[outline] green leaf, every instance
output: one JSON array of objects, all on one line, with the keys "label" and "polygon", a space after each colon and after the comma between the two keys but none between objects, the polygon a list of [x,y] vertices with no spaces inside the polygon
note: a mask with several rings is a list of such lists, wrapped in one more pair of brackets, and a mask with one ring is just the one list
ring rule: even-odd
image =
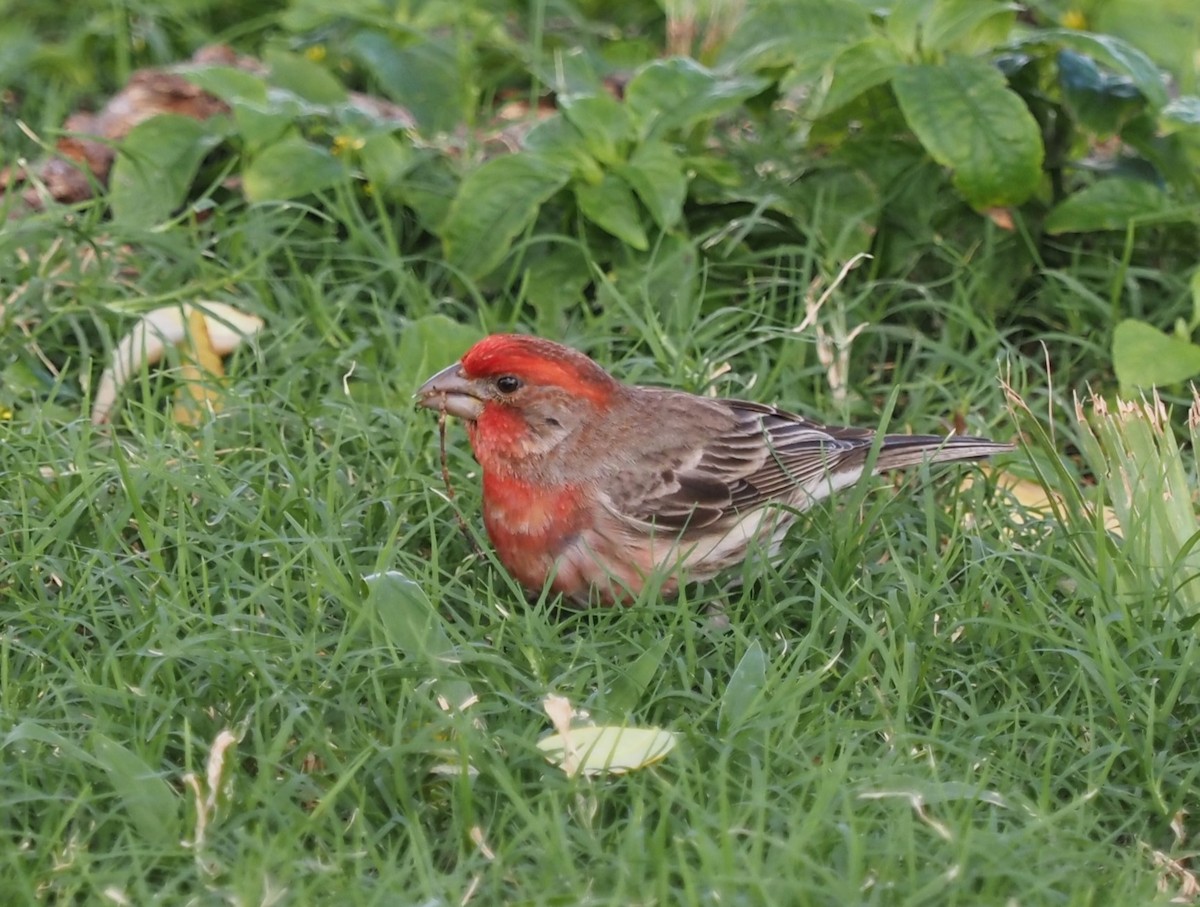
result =
[{"label": "green leaf", "polygon": [[299,98],[289,93],[282,92],[272,95],[270,100],[260,103],[247,100],[234,101],[232,106],[235,123],[244,145],[244,155],[251,157],[265,149],[280,142],[291,132],[295,132],[297,121],[304,115],[304,105]]},{"label": "green leaf", "polygon": [[175,71],[182,77],[191,83],[231,105],[236,101],[243,100],[266,104],[268,97],[267,83],[265,77],[238,68],[222,65],[189,65],[179,66]]},{"label": "green leaf", "polygon": [[[428,656],[434,659],[452,647],[440,618],[425,592],[418,583],[397,571],[389,571],[366,578],[368,592],[366,602],[368,608],[377,619],[387,638],[397,651],[416,657]],[[454,362],[453,357],[445,362]]]},{"label": "green leaf", "polygon": [[578,310],[584,289],[594,279],[593,264],[576,245],[556,245],[527,260],[524,273],[523,294],[536,311],[535,333],[552,336],[562,333],[568,322],[567,315]]},{"label": "green leaf", "polygon": [[381,31],[363,30],[351,39],[349,48],[378,81],[381,90],[411,113],[423,132],[429,134],[449,131],[468,119],[473,107],[474,89],[460,66],[458,39],[451,37],[423,38],[405,46],[400,46]]},{"label": "green leaf", "polygon": [[622,774],[650,766],[664,759],[676,745],[676,736],[670,732],[656,727],[647,728],[607,726],[586,726],[571,729],[569,733],[551,735],[537,742],[537,746],[549,761],[559,766],[569,775],[597,776],[607,774]]},{"label": "green leaf", "polygon": [[482,276],[496,267],[506,256],[514,239],[533,222],[542,204],[565,186],[570,176],[570,171],[532,152],[522,152],[494,159],[475,169],[464,179],[440,229],[445,254],[450,263],[472,277]]},{"label": "green leaf", "polygon": [[414,150],[415,161],[405,175],[403,186],[402,201],[414,211],[423,230],[438,235],[461,185],[458,173],[452,166],[447,156],[431,149]]},{"label": "green leaf", "polygon": [[276,142],[290,129],[304,112],[305,105],[298,96],[288,92],[269,92],[266,79],[262,76],[229,66],[200,66],[184,65],[177,71],[190,82],[226,102],[231,108],[238,132],[247,151],[251,153]]},{"label": "green leaf", "polygon": [[1128,319],[1119,323],[1114,331],[1113,352],[1114,369],[1123,390],[1175,384],[1200,374],[1200,345],[1166,334],[1150,325],[1140,321]]},{"label": "green leaf", "polygon": [[723,46],[719,58],[723,68],[733,71],[744,71],[793,67],[805,76],[816,74],[838,56],[844,48],[866,39],[874,32],[869,11],[861,6],[841,0],[762,0],[748,5],[738,21],[737,28]]},{"label": "green leaf", "polygon": [[1200,268],[1193,272],[1189,283],[1189,287],[1192,300],[1192,316],[1188,326],[1189,330],[1193,331],[1200,327]]},{"label": "green leaf", "polygon": [[832,265],[849,260],[854,255],[868,250],[876,233],[884,204],[881,194],[875,184],[858,170],[830,167],[815,170],[788,188],[785,208],[800,229],[819,238],[823,258]]},{"label": "green leaf", "polygon": [[721,700],[718,716],[718,728],[726,734],[740,727],[756,708],[766,681],[767,658],[760,644],[756,639],[746,651],[733,671]]},{"label": "green leaf", "polygon": [[699,241],[675,234],[668,234],[655,243],[651,255],[632,258],[614,270],[617,284],[634,289],[639,298],[649,300],[658,310],[661,323],[670,336],[679,336],[692,329],[700,317],[700,302],[703,296],[701,273],[705,266]]},{"label": "green leaf", "polygon": [[629,712],[635,710],[645,692],[661,673],[663,669],[663,660],[666,656],[671,643],[668,637],[664,636],[655,641],[648,642],[646,647],[637,658],[630,663],[618,665],[619,674],[605,699],[605,706],[611,712]]},{"label": "green leaf", "polygon": [[1089,232],[1105,230],[1126,230],[1133,219],[1157,215],[1163,212],[1168,204],[1165,193],[1155,185],[1142,180],[1123,178],[1111,178],[1102,180],[1070,196],[1051,210],[1047,215],[1044,226],[1047,233],[1053,235],[1075,232]]},{"label": "green leaf", "polygon": [[737,108],[747,99],[761,92],[769,83],[767,79],[729,75],[719,75],[686,57],[648,62],[626,86],[625,102],[638,128],[639,137],[661,136],[672,130],[686,130],[703,121],[713,119]]},{"label": "green leaf", "polygon": [[176,842],[179,837],[179,814],[180,800],[166,780],[137,755],[116,741],[98,733],[94,738],[93,753],[97,762],[107,774],[118,801],[128,814],[134,826],[146,841],[160,845],[164,842]]},{"label": "green leaf", "polygon": [[304,57],[272,47],[265,52],[264,57],[270,68],[272,84],[289,91],[310,102],[327,105],[336,105],[346,100],[348,94],[344,85],[322,66]]},{"label": "green leaf", "polygon": [[586,218],[635,249],[643,252],[650,247],[642,222],[640,209],[629,185],[617,176],[609,172],[599,184],[577,183],[574,187],[574,192],[581,211]]},{"label": "green leaf", "polygon": [[1019,5],[1001,0],[937,0],[927,15],[922,17],[920,23],[920,44],[923,51],[950,52],[972,55],[991,50],[1006,41],[1015,23]]},{"label": "green leaf", "polygon": [[1177,97],[1161,109],[1159,116],[1160,130],[1165,135],[1183,131],[1196,132],[1200,126],[1200,97],[1190,96]]},{"label": "green leaf", "polygon": [[0,753],[12,746],[18,750],[17,759],[21,758],[20,752],[29,741],[41,744],[52,749],[62,756],[84,764],[98,764],[97,760],[85,749],[66,737],[51,729],[41,722],[31,719],[24,719],[9,730],[0,742]]},{"label": "green leaf", "polygon": [[419,584],[396,570],[365,577],[368,591],[366,605],[377,621],[388,641],[401,656],[423,666],[420,673],[434,680],[434,690],[451,706],[460,706],[473,696],[470,684],[458,675],[458,666],[453,655],[455,644],[448,633],[444,622]]},{"label": "green leaf", "polygon": [[435,313],[410,321],[403,330],[395,357],[396,370],[391,377],[401,394],[411,394],[430,375],[456,361],[483,335],[478,329],[455,321],[443,314]]},{"label": "green leaf", "polygon": [[560,96],[560,109],[563,115],[580,133],[587,151],[596,159],[606,164],[612,164],[624,157],[623,147],[632,137],[632,125],[626,107],[611,96],[606,94],[584,97]]},{"label": "green leaf", "polygon": [[1169,98],[1161,70],[1145,53],[1116,37],[1066,29],[1047,29],[1033,32],[1029,37],[1017,43],[1017,47],[1032,44],[1043,45],[1048,44],[1071,49],[1094,58],[1109,68],[1126,74],[1132,79],[1137,88],[1156,110],[1168,102]]},{"label": "green leaf", "polygon": [[366,138],[358,154],[358,158],[369,185],[383,197],[400,197],[406,174],[416,165],[418,158],[410,144],[400,141],[389,133],[377,133]]},{"label": "green leaf", "polygon": [[161,114],[136,125],[121,142],[110,178],[109,198],[116,222],[146,227],[161,223],[182,205],[204,157],[224,136],[212,130],[212,124],[176,114]]},{"label": "green leaf", "polygon": [[903,61],[894,44],[880,36],[873,36],[844,49],[833,63],[831,68],[832,78],[817,110],[817,116],[824,116],[849,104],[873,88],[889,81]]},{"label": "green leaf", "polygon": [[590,182],[598,182],[603,176],[604,170],[589,152],[582,133],[560,114],[549,117],[532,128],[526,136],[523,145],[526,150],[535,152],[545,161],[557,167],[568,169],[575,178]]},{"label": "green leaf", "polygon": [[934,160],[953,171],[953,183],[966,200],[977,209],[1018,204],[1031,196],[1039,184],[1044,153],[1038,125],[1021,98],[1009,90],[999,70],[983,61],[954,57],[939,65],[919,64],[899,68],[893,80],[893,87],[902,111],[910,127]]},{"label": "green leaf", "polygon": [[1075,117],[1084,127],[1101,136],[1114,136],[1127,121],[1141,112],[1145,105],[1143,96],[1129,77],[1103,72],[1092,59],[1069,50],[1062,50],[1057,57],[1059,79],[1065,101]]},{"label": "green leaf", "polygon": [[280,200],[298,198],[329,188],[348,178],[349,172],[346,164],[326,149],[297,138],[289,138],[264,149],[243,171],[243,184],[246,195],[251,201]]},{"label": "green leaf", "polygon": [[631,187],[648,210],[658,226],[665,231],[672,229],[680,220],[688,188],[688,180],[683,161],[671,145],[657,141],[649,141],[637,147],[630,156],[628,163],[617,166],[616,171]]}]

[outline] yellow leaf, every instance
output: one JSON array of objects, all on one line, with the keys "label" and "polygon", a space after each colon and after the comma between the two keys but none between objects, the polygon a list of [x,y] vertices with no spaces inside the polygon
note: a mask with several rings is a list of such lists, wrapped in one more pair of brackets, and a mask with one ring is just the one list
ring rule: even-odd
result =
[{"label": "yellow leaf", "polygon": [[589,776],[604,774],[620,774],[649,766],[663,759],[676,746],[675,734],[660,728],[648,728],[605,726],[575,728],[545,738],[537,744],[548,760],[562,768],[569,775],[583,774]]},{"label": "yellow leaf", "polygon": [[201,310],[193,308],[188,311],[185,337],[180,346],[183,357],[179,374],[181,383],[175,394],[174,419],[179,424],[193,426],[199,424],[203,416],[218,413],[221,408],[221,393],[216,383],[224,376],[222,360],[214,348],[204,314]]},{"label": "yellow leaf", "polygon": [[[1006,471],[999,471],[983,464],[977,471],[989,474],[997,488],[1005,492],[1021,506],[1011,513],[1013,524],[1022,525],[1029,519],[1045,519],[1069,512],[1061,494],[1049,491],[1041,484]],[[1106,529],[1120,534],[1120,523],[1111,507],[1105,507],[1102,512]],[[961,487],[965,489],[971,486],[975,478],[969,474],[963,481]]]},{"label": "yellow leaf", "polygon": [[199,315],[204,327],[204,348],[194,347],[193,355],[200,366],[230,353],[247,338],[259,332],[263,326],[263,320],[222,303],[203,301],[199,303],[167,306],[146,313],[118,343],[97,385],[93,400],[92,420],[96,425],[107,422],[119,392],[139,368],[159,362],[169,346],[179,346],[198,334],[190,327],[194,315]]}]

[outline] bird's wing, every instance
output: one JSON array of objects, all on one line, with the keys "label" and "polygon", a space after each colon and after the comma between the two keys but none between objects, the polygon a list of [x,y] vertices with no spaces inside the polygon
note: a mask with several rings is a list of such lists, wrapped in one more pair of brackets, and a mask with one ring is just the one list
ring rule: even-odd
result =
[{"label": "bird's wing", "polygon": [[[609,485],[608,509],[633,531],[651,530],[687,539],[729,530],[741,523],[747,513],[773,501],[803,509],[860,479],[877,433],[871,430],[825,426],[771,406],[743,401],[715,401],[728,416],[711,432],[688,444],[681,431],[673,441],[669,430],[670,418],[664,419],[664,441],[658,470],[631,465]],[[897,435],[884,436],[874,466],[874,472],[921,463],[980,458],[1009,447],[979,438]]]},{"label": "bird's wing", "polygon": [[771,407],[738,401],[712,401],[721,408],[723,419],[710,421],[705,432],[670,432],[671,412],[663,413],[663,445],[657,456],[658,470],[633,463],[609,484],[608,508],[634,531],[653,530],[685,539],[733,528],[747,512],[769,502],[791,502],[804,499],[806,488],[812,498],[821,482],[847,460],[870,449],[872,432],[863,430],[834,431]]}]

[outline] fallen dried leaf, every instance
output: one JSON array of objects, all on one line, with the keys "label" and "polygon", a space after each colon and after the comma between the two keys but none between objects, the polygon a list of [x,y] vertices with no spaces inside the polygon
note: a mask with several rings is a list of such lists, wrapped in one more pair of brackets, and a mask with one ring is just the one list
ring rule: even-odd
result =
[{"label": "fallen dried leaf", "polygon": [[189,326],[193,312],[198,313],[207,337],[206,349],[222,357],[230,353],[249,337],[260,332],[264,320],[223,303],[205,301],[198,303],[164,307],[148,312],[118,344],[112,355],[109,365],[102,374],[94,395],[91,419],[94,424],[106,423],[120,391],[139,368],[159,362],[169,346],[190,343],[195,351],[197,342]]}]

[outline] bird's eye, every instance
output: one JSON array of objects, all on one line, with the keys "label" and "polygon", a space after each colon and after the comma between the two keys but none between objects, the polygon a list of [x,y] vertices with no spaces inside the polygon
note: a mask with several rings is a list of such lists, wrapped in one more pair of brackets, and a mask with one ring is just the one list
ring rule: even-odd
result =
[{"label": "bird's eye", "polygon": [[497,388],[501,393],[510,394],[518,390],[522,384],[521,380],[514,376],[510,375],[504,375],[497,378],[495,383]]}]

